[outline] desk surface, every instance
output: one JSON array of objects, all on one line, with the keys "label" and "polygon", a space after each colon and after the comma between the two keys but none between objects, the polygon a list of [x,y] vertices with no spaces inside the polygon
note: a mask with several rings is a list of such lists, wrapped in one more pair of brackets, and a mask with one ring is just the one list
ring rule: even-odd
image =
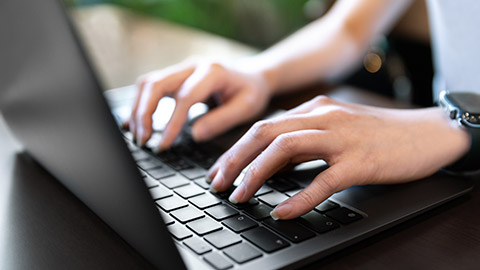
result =
[{"label": "desk surface", "polygon": [[[0,118],[0,205],[0,269],[148,269],[149,265],[74,196],[26,155],[21,153],[21,148],[10,135],[2,118]],[[310,265],[307,269],[383,269],[388,268],[417,269],[422,267],[440,269],[469,269],[476,268],[480,251],[480,216],[477,209],[480,204],[480,192],[476,187],[472,193],[442,206]],[[394,107],[399,105],[375,95],[347,88],[338,88],[328,94],[338,99]],[[305,91],[295,99],[289,97],[278,98],[273,102],[290,107],[301,101],[319,93],[320,91]]]}]

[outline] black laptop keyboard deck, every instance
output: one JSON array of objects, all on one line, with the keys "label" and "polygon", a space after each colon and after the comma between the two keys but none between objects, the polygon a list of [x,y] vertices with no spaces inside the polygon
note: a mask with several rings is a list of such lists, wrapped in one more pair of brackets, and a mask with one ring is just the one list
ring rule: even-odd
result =
[{"label": "black laptop keyboard deck", "polygon": [[169,231],[175,239],[200,256],[216,269],[230,269],[236,264],[242,264],[260,258],[266,253],[271,253],[288,248],[293,245],[329,232],[363,218],[361,214],[328,200],[320,204],[312,211],[300,218],[286,221],[274,221],[269,214],[275,206],[302,189],[295,182],[276,175],[268,180],[247,203],[235,205],[229,202],[228,198],[233,189],[215,194],[208,192],[209,185],[205,180],[207,170],[220,155],[209,149],[203,149],[199,145],[183,144],[168,151],[155,155],[146,148],[139,148],[132,142],[130,132],[125,132],[124,137],[158,209]]}]

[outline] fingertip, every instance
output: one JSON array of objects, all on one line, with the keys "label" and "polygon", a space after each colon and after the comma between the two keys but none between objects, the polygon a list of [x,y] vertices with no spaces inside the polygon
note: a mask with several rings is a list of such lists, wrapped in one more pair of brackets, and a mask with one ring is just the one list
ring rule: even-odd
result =
[{"label": "fingertip", "polygon": [[192,128],[192,137],[195,142],[201,142],[209,139],[207,137],[208,135],[208,133],[204,131],[204,128],[200,125],[197,122]]},{"label": "fingertip", "polygon": [[216,174],[215,178],[212,181],[210,185],[210,189],[213,190],[217,191],[221,191],[223,187],[224,183],[224,178],[221,172],[220,171]]},{"label": "fingertip", "polygon": [[279,219],[289,219],[294,218],[292,215],[293,208],[291,204],[287,202],[288,203],[284,203],[280,204],[274,208],[274,209],[270,214],[272,218],[276,220]]},{"label": "fingertip", "polygon": [[212,180],[212,179],[208,174],[205,178],[205,181],[209,184],[211,184]]},{"label": "fingertip", "polygon": [[279,220],[280,219],[274,210],[273,209],[270,213],[271,218],[276,221],[277,220]]}]

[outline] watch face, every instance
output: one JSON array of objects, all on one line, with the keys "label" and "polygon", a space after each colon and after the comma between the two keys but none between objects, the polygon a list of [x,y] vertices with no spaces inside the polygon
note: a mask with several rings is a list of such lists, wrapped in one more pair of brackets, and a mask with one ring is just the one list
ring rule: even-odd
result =
[{"label": "watch face", "polygon": [[471,114],[480,114],[480,94],[466,93],[449,93],[449,98],[457,107],[462,108],[462,110],[470,113]]}]

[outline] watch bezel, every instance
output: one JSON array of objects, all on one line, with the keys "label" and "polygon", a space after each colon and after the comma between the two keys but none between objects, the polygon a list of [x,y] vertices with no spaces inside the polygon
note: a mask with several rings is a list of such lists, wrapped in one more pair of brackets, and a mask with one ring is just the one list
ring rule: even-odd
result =
[{"label": "watch bezel", "polygon": [[[462,94],[466,94],[465,92],[457,93],[452,93],[446,90],[445,90],[440,93],[439,98],[439,104],[448,114],[452,120],[457,120],[461,124],[473,128],[480,128],[480,113],[468,111],[464,109],[455,102],[450,96],[455,95]],[[475,123],[470,122],[474,119]]]}]

